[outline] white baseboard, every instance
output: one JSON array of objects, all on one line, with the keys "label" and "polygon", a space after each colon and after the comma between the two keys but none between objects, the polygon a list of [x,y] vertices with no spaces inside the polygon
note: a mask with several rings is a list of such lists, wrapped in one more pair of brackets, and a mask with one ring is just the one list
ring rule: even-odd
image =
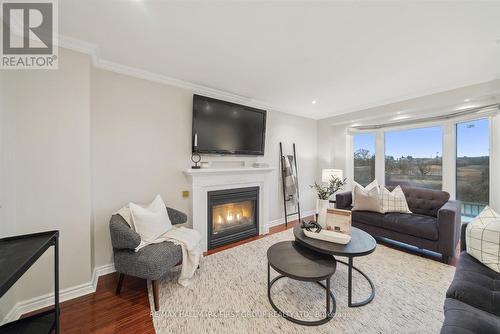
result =
[{"label": "white baseboard", "polygon": [[[60,290],[59,297],[60,302],[62,302],[96,292],[98,277],[114,272],[115,273],[114,264],[109,264],[94,269],[91,281],[80,285]],[[1,322],[0,325],[19,319],[24,314],[31,312],[50,306],[54,304],[54,293],[49,293],[47,294],[23,301],[17,302]]]},{"label": "white baseboard", "polygon": [[[268,228],[269,228],[280,225],[285,223],[285,219],[283,218],[282,218],[268,222],[267,227]],[[309,216],[314,215],[316,211],[314,210],[309,210],[307,211],[302,211],[301,213],[301,217],[305,217]],[[288,221],[290,221],[298,219],[298,215],[293,215],[288,217]]]}]

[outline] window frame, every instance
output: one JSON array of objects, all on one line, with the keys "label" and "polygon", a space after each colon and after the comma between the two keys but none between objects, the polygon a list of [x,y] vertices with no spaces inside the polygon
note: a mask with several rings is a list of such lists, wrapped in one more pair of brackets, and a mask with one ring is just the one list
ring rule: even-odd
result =
[{"label": "window frame", "polygon": [[453,199],[456,199],[457,195],[458,175],[457,171],[458,171],[457,161],[458,155],[458,128],[459,124],[483,120],[488,120],[488,165],[489,169],[488,192],[488,203],[485,205],[487,206],[491,205],[493,193],[492,190],[492,178],[493,174],[492,161],[492,154],[493,137],[492,133],[493,129],[493,116],[486,116],[484,117],[476,117],[468,119],[457,121],[454,122],[455,138],[455,151],[454,158],[455,156],[454,171],[455,175],[454,190]]},{"label": "window frame", "polygon": [[[354,155],[356,151],[355,150],[355,136],[358,135],[373,135],[374,139],[373,143],[374,147],[373,153],[374,155],[374,172],[373,170],[374,179],[377,179],[377,167],[376,169],[378,155],[377,148],[377,139],[378,133],[375,131],[370,131],[368,132],[359,132],[355,134],[352,135],[352,180],[359,183],[359,182],[355,180],[355,162]],[[373,181],[373,180],[369,182],[369,183]]]},{"label": "window frame", "polygon": [[[379,184],[385,185],[385,132],[390,131],[398,131],[439,126],[443,128],[442,148],[443,172],[442,190],[448,192],[451,200],[456,200],[456,125],[459,123],[481,119],[488,119],[489,123],[489,148],[490,164],[489,175],[490,179],[489,192],[490,206],[495,200],[492,188],[493,173],[498,162],[496,160],[500,161],[500,156],[496,159],[491,155],[497,149],[494,145],[494,138],[493,131],[495,122],[500,122],[500,111],[495,111],[482,115],[468,115],[445,120],[425,122],[416,122],[412,124],[389,126],[366,130],[360,130],[348,127],[347,132],[347,144],[348,156],[346,160],[345,167],[348,184],[352,190],[352,182],[354,174],[354,135],[360,133],[376,133],[375,161],[375,174]],[[380,152],[384,153],[381,156]]]}]

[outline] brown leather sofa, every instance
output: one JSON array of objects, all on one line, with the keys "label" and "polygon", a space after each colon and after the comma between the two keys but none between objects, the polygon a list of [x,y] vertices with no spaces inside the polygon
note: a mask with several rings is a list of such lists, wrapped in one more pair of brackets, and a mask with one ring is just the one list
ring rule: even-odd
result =
[{"label": "brown leather sofa", "polygon": [[[450,257],[454,255],[459,239],[461,220],[461,202],[449,200],[450,196],[448,192],[421,188],[401,186],[406,197],[411,214],[401,213],[388,213],[384,214],[366,211],[352,211],[352,224],[376,237],[383,237],[415,246],[424,249],[430,250],[441,254],[443,262],[448,262]],[[336,208],[352,210],[352,194],[350,191],[336,194]],[[393,187],[387,187],[390,191]]]}]

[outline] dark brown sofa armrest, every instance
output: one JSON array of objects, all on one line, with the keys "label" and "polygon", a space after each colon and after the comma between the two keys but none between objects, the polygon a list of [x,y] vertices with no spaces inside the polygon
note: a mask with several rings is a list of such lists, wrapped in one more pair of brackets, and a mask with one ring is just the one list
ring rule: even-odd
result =
[{"label": "dark brown sofa armrest", "polygon": [[455,254],[455,250],[460,237],[461,219],[461,201],[449,200],[438,211],[438,224],[440,252],[445,256],[452,256]]},{"label": "dark brown sofa armrest", "polygon": [[336,208],[341,209],[350,209],[350,208],[352,204],[352,192],[350,191],[346,192],[338,193],[336,195]]},{"label": "dark brown sofa armrest", "polygon": [[461,224],[461,230],[460,245],[460,249],[461,251],[465,251],[466,249],[466,229],[469,223],[470,222],[465,222]]}]

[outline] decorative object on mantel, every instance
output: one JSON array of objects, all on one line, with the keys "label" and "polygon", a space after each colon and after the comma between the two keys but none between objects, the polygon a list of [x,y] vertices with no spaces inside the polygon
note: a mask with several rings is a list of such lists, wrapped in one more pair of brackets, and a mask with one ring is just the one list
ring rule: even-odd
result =
[{"label": "decorative object on mantel", "polygon": [[315,189],[317,193],[318,199],[317,197],[316,209],[317,221],[322,227],[326,227],[326,220],[327,210],[329,207],[329,198],[335,193],[343,188],[346,183],[346,178],[340,178],[334,174],[330,174],[330,177],[327,184],[319,184],[316,182],[312,185],[310,187]]},{"label": "decorative object on mantel", "polygon": [[191,161],[195,164],[190,168],[195,169],[199,169],[202,167],[198,164],[201,160],[201,156],[198,152],[198,142],[197,133],[194,133],[193,146],[193,150],[192,152]]},{"label": "decorative object on mantel", "polygon": [[199,153],[195,152],[193,153],[192,154],[191,159],[194,164],[191,168],[194,169],[199,169],[202,167],[199,164],[200,160],[201,162],[201,157]]},{"label": "decorative object on mantel", "polygon": [[[280,149],[280,160],[281,174],[283,194],[283,200],[285,219],[285,227],[287,227],[288,221],[288,217],[292,216],[297,214],[299,221],[301,221],[298,180],[297,164],[296,149],[295,143],[293,143],[293,155],[284,156],[283,153],[282,143],[280,141],[279,145]],[[296,211],[292,212],[288,212],[287,207],[287,203],[291,203],[296,205]]]}]

